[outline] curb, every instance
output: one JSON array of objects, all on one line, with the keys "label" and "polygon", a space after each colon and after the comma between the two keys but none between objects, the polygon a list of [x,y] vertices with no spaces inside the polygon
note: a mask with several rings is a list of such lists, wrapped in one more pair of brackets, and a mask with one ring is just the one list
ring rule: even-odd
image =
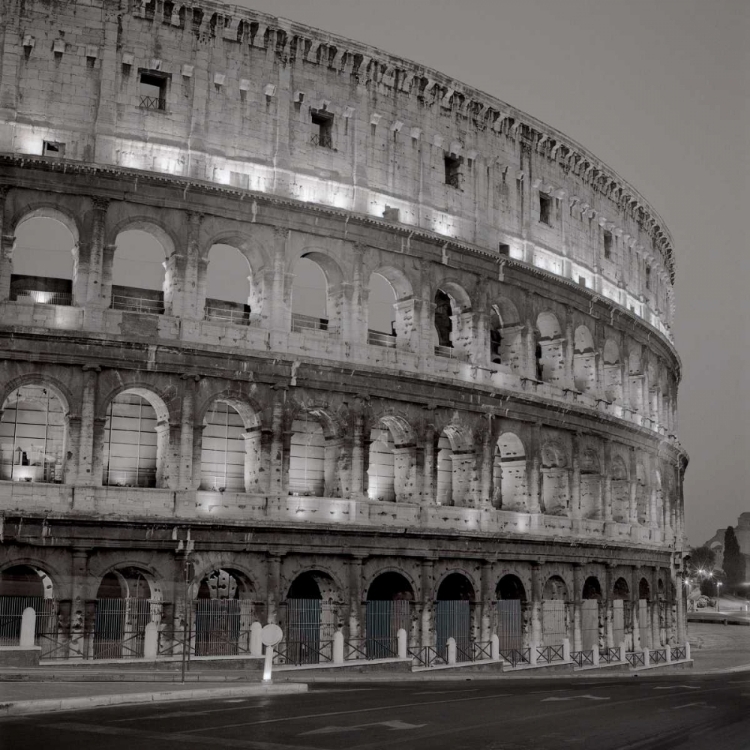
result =
[{"label": "curb", "polygon": [[228,688],[209,688],[175,691],[166,691],[54,699],[26,700],[0,703],[0,717],[13,716],[85,709],[134,704],[236,697],[244,697],[268,695],[293,694],[307,692],[308,684],[296,683],[287,683],[275,685],[257,685]]}]

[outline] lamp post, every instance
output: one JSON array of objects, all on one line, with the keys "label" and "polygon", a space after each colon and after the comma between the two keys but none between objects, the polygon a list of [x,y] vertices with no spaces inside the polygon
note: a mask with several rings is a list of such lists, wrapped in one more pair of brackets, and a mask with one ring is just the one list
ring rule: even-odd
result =
[{"label": "lamp post", "polygon": [[188,528],[186,540],[179,540],[176,550],[177,553],[183,552],[184,589],[183,590],[184,609],[183,622],[183,642],[181,666],[181,682],[185,684],[186,676],[186,672],[188,668],[191,636],[191,610],[189,604],[190,562],[190,557],[194,550],[194,542],[190,537],[190,531]]},{"label": "lamp post", "polygon": [[720,581],[716,581],[717,597],[717,602],[716,607],[718,613],[720,610],[720,591],[722,584]]}]

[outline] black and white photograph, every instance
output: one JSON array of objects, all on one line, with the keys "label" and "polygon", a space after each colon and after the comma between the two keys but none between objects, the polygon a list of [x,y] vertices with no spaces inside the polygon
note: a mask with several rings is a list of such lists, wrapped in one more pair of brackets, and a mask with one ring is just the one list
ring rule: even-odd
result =
[{"label": "black and white photograph", "polygon": [[750,750],[750,43],[750,0],[0,0],[0,750]]}]

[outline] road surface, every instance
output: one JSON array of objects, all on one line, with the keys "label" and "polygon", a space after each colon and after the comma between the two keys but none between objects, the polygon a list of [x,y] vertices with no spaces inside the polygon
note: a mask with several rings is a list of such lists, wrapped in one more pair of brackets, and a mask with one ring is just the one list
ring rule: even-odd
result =
[{"label": "road surface", "polygon": [[309,693],[286,696],[130,706],[0,720],[0,749],[39,748],[65,750],[147,748],[153,750],[246,748],[250,750],[319,750],[401,748],[405,750],[560,750],[570,748],[598,750],[747,750],[750,746],[750,673],[718,676],[693,676],[687,672],[656,678],[619,677],[563,680],[478,680],[343,684],[312,687]]}]

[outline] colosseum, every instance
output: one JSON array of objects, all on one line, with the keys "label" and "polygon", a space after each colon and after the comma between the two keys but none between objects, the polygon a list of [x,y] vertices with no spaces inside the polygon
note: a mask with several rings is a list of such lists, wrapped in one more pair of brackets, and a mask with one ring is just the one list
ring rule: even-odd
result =
[{"label": "colosseum", "polygon": [[17,642],[21,610],[32,605],[42,659],[86,660],[258,654],[257,623],[278,623],[285,634],[276,658],[291,665],[341,660],[334,647],[344,637],[344,661],[404,657],[402,642],[416,665],[483,659],[493,646],[511,666],[578,660],[680,648],[686,639],[681,570],[685,452],[675,436],[680,361],[673,342],[675,260],[669,231],[642,195],[581,145],[529,115],[432,69],[315,28],[209,0],[4,0],[1,7],[0,140],[0,415],[0,644]]}]

